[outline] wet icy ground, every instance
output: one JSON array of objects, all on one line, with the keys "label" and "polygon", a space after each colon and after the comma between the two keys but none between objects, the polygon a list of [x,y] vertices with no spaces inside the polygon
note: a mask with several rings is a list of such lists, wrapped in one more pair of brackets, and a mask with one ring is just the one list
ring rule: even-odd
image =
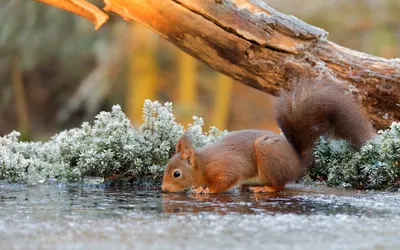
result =
[{"label": "wet icy ground", "polygon": [[163,194],[156,188],[141,188],[128,186],[110,187],[95,185],[61,184],[30,186],[0,183],[0,249],[208,249],[385,249],[400,249],[400,193],[368,192],[312,187],[292,186],[286,191],[274,195],[242,193],[238,192],[205,196],[194,196],[183,194]]}]

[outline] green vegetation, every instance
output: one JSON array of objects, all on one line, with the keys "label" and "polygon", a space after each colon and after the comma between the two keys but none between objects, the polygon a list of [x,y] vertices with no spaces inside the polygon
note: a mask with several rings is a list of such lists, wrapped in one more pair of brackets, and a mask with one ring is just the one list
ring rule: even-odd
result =
[{"label": "green vegetation", "polygon": [[323,138],[320,141],[314,152],[315,164],[310,173],[310,177],[325,177],[328,185],[358,188],[363,189],[385,189],[393,187],[398,187],[400,183],[400,123],[393,123],[389,129],[385,131],[379,131],[377,136],[370,140],[358,151],[351,147],[347,142],[343,141],[327,140]]},{"label": "green vegetation", "polygon": [[[183,126],[175,122],[171,103],[162,104],[146,100],[143,109],[143,123],[137,130],[132,126],[129,120],[122,111],[120,106],[116,105],[112,108],[112,112],[102,112],[97,115],[93,125],[86,122],[79,128],[64,131],[54,136],[47,142],[23,142],[18,140],[19,132],[13,132],[0,139],[0,179],[14,181],[22,181],[35,184],[54,179],[59,180],[78,180],[90,176],[107,177],[116,174],[123,176],[130,176],[137,180],[144,179],[159,181],[162,177],[164,165],[175,150],[176,143],[183,131]],[[215,140],[225,133],[212,126],[208,133],[202,132],[203,120],[193,116],[194,122],[188,125],[194,136],[194,146],[200,147]]]},{"label": "green vegetation", "polygon": [[[97,115],[93,125],[86,122],[79,128],[64,131],[54,136],[47,142],[24,142],[18,140],[19,132],[13,132],[0,139],[0,179],[12,181],[21,181],[33,184],[44,182],[48,180],[80,180],[88,176],[107,177],[117,174],[131,177],[135,180],[161,181],[164,167],[170,156],[174,153],[176,143],[183,131],[183,126],[175,121],[171,103],[162,104],[146,100],[143,109],[143,124],[137,129],[132,126],[129,120],[118,105],[114,106],[111,112],[102,112]],[[314,179],[324,179],[328,185],[366,189],[384,189],[399,185],[400,179],[400,123],[393,123],[389,130],[380,132],[358,151],[344,141],[329,140],[321,138],[314,152],[315,163],[309,174]],[[194,122],[187,128],[192,130],[195,147],[201,147],[216,140],[227,132],[211,127],[208,133],[202,132],[203,119],[193,116]]]}]

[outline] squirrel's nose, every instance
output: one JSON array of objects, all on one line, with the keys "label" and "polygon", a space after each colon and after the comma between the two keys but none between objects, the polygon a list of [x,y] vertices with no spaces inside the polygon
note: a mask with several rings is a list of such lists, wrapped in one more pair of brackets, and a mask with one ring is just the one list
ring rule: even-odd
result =
[{"label": "squirrel's nose", "polygon": [[163,184],[161,189],[163,190],[161,191],[165,193],[168,192],[167,186],[166,188]]}]

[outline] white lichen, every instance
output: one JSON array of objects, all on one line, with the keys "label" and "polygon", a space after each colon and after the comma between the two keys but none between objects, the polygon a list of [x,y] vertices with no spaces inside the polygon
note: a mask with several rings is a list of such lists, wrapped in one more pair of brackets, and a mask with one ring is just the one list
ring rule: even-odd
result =
[{"label": "white lichen", "polygon": [[343,141],[326,140],[323,137],[314,151],[315,165],[311,172],[311,176],[326,176],[328,184],[334,186],[350,186],[358,188],[377,189],[383,189],[400,185],[400,123],[393,122],[389,129],[383,131],[379,131],[377,135],[366,143],[359,151],[356,150],[347,143]]},{"label": "white lichen", "polygon": [[[48,142],[22,142],[18,140],[19,132],[13,132],[0,139],[0,179],[14,181],[22,181],[35,184],[50,180],[80,180],[87,176],[94,176],[105,177],[117,174],[124,176],[130,176],[138,180],[145,178],[157,181],[161,180],[164,166],[169,158],[174,152],[176,143],[183,131],[183,126],[175,121],[171,103],[160,104],[158,101],[152,102],[146,99],[143,110],[143,124],[137,129],[132,126],[129,120],[122,111],[119,105],[113,106],[112,112],[100,112],[92,125],[85,121],[81,127],[64,131],[54,136]],[[188,127],[194,134],[194,146],[201,147],[213,141],[225,133],[212,126],[207,134],[202,131],[203,122],[202,118],[194,117],[194,122]]]},{"label": "white lichen", "polygon": [[[99,113],[92,125],[85,121],[80,127],[64,131],[54,136],[48,142],[22,142],[17,139],[21,135],[15,131],[5,136],[0,138],[0,180],[19,181],[36,184],[52,180],[82,180],[86,177],[96,176],[101,177],[111,176],[115,174],[132,177],[136,180],[148,180],[161,181],[164,167],[168,159],[174,154],[176,143],[183,132],[183,126],[175,121],[171,103],[162,104],[146,100],[143,109],[143,124],[138,128],[133,127],[119,105],[113,106],[112,111]],[[393,123],[389,130],[381,131],[358,151],[344,141],[337,141],[321,138],[314,152],[315,163],[309,174],[313,177],[325,177],[329,185],[334,186],[379,189],[395,186],[400,184],[400,123]],[[213,142],[228,132],[213,127],[207,132],[203,131],[204,120],[193,115],[193,123],[187,128],[192,132],[194,147],[199,148]]]}]

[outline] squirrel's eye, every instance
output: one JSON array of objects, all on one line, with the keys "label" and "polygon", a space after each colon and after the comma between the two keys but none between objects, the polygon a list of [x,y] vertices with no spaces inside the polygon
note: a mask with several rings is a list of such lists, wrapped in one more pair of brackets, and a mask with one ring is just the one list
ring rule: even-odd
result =
[{"label": "squirrel's eye", "polygon": [[179,170],[175,170],[173,173],[174,178],[177,178],[181,176],[181,172]]}]

